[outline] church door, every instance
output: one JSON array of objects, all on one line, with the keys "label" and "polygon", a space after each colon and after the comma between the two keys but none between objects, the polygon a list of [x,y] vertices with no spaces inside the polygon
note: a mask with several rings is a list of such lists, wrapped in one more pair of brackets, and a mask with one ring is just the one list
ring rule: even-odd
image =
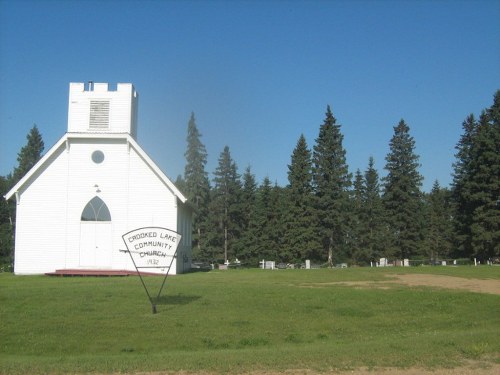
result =
[{"label": "church door", "polygon": [[111,267],[112,241],[112,229],[111,216],[108,208],[103,200],[96,196],[89,201],[83,210],[81,218],[80,233],[80,266],[84,267],[99,268]]}]

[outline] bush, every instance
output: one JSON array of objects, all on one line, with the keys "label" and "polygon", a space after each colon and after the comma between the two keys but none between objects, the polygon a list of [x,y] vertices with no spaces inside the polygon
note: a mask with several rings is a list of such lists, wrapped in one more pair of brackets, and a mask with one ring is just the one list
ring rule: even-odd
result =
[{"label": "bush", "polygon": [[3,257],[1,258],[0,259],[0,273],[7,272],[13,273],[13,261],[12,257]]}]

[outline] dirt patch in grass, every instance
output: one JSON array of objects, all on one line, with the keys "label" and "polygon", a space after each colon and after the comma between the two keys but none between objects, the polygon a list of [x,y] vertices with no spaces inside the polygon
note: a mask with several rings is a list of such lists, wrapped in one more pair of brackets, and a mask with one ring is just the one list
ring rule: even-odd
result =
[{"label": "dirt patch in grass", "polygon": [[436,287],[436,288],[457,289],[470,291],[474,292],[500,295],[500,280],[488,279],[469,279],[458,277],[440,275],[420,274],[401,274],[391,276],[391,278],[383,281],[350,281],[323,283],[312,283],[302,284],[299,286],[312,288],[319,287],[324,287],[336,285],[341,285],[350,286],[356,288],[364,288],[391,289],[398,285]]},{"label": "dirt patch in grass", "polygon": [[247,375],[276,375],[280,374],[291,375],[345,375],[349,374],[354,375],[494,375],[492,374],[498,375],[500,372],[500,365],[493,365],[489,367],[478,367],[474,365],[448,369],[433,369],[410,368],[406,369],[390,368],[376,369],[365,368],[350,370],[336,370],[329,372],[322,372],[320,373],[308,370],[299,370],[287,371],[280,373],[252,373]]},{"label": "dirt patch in grass", "polygon": [[324,372],[317,372],[309,370],[292,370],[279,373],[267,373],[265,372],[261,373],[257,372],[248,374],[247,375],[310,375],[363,375],[494,375],[498,375],[500,372],[500,365],[496,364],[487,367],[479,366],[474,364],[467,366],[459,367],[451,369],[433,369],[411,368],[404,369],[392,368],[364,368],[349,370],[336,370]]},{"label": "dirt patch in grass", "polygon": [[[419,368],[366,368],[338,370],[324,371],[319,372],[312,370],[305,369],[301,370],[287,370],[280,372],[261,372],[257,371],[253,372],[243,372],[242,375],[349,375],[438,375],[496,375],[500,374],[500,364],[493,363],[485,365],[484,363],[472,361],[468,364],[460,367],[452,368],[427,369]],[[196,373],[190,372],[163,372],[137,373],[134,375],[171,375],[175,374],[180,375],[218,375],[217,373],[203,372]]]},{"label": "dirt patch in grass", "polygon": [[410,274],[406,274],[402,275],[395,275],[398,281],[403,284],[411,286],[425,286],[452,289],[460,289],[474,292],[500,295],[500,280],[488,279],[468,279],[464,278],[440,275]]}]

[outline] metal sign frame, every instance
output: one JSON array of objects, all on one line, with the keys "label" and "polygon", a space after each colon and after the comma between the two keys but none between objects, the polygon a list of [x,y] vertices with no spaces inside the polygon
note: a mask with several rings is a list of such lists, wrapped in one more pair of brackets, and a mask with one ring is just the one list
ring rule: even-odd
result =
[{"label": "metal sign frame", "polygon": [[[164,227],[143,227],[125,233],[122,238],[128,250],[119,250],[129,254],[149,300],[151,304],[153,314],[157,314],[156,302],[159,298],[164,287],[173,262],[177,255],[177,249],[182,237],[179,233]],[[155,300],[152,296],[148,289],[141,273],[140,269],[167,269],[161,286]],[[138,254],[140,262],[139,266],[133,254]],[[169,263],[167,258],[170,258]]]}]

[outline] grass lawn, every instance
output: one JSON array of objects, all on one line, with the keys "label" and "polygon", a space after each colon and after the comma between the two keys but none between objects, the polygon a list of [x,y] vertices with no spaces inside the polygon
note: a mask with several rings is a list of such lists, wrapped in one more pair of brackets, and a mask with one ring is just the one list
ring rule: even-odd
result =
[{"label": "grass lawn", "polygon": [[[471,359],[486,364],[500,363],[500,296],[459,290],[409,286],[394,284],[387,288],[355,287],[335,282],[386,281],[396,274],[407,273],[439,274],[474,279],[500,279],[500,267],[460,267],[367,268],[300,270],[236,270],[186,274],[170,278],[154,315],[138,277],[64,278],[0,274],[0,373],[102,373],[162,371],[215,372],[280,371],[288,369],[309,369],[320,372],[332,369],[348,369],[362,367],[412,367],[433,368],[456,367]],[[161,277],[146,278],[148,283],[161,283]]]}]

